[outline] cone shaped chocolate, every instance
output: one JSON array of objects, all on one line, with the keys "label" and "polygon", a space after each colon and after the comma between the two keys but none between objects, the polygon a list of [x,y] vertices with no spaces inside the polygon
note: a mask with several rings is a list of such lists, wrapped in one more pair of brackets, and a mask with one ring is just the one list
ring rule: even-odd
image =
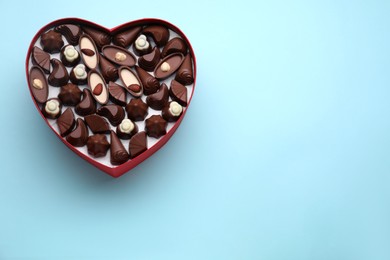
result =
[{"label": "cone shaped chocolate", "polygon": [[187,54],[182,64],[178,70],[176,74],[175,80],[184,85],[188,85],[192,84],[194,80],[193,76],[193,72],[191,58],[189,54]]},{"label": "cone shaped chocolate", "polygon": [[126,150],[122,143],[113,130],[112,132],[111,130],[110,137],[110,144],[111,142],[110,149],[110,158],[111,164],[115,165],[119,165],[124,163],[129,159],[129,155]]},{"label": "cone shaped chocolate", "polygon": [[99,62],[100,67],[102,75],[107,83],[110,81],[116,81],[119,77],[118,73],[118,69],[107,59],[104,56],[100,55]]},{"label": "cone shaped chocolate", "polygon": [[135,40],[139,33],[141,32],[142,28],[143,27],[136,27],[131,29],[120,33],[113,37],[113,43],[124,48],[126,48],[132,44]]},{"label": "cone shaped chocolate", "polygon": [[83,27],[82,30],[92,38],[96,45],[99,51],[100,51],[103,46],[111,43],[111,36],[108,34],[102,31],[88,27]]},{"label": "cone shaped chocolate", "polygon": [[160,86],[158,80],[152,76],[147,72],[141,68],[137,66],[135,67],[136,71],[142,83],[143,87],[143,91],[145,95],[149,95],[155,93],[156,93]]}]

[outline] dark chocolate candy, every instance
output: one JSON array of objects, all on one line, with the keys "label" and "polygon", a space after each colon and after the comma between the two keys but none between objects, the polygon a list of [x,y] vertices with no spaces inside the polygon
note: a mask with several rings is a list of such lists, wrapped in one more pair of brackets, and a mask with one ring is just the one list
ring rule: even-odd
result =
[{"label": "dark chocolate candy", "polygon": [[61,115],[62,107],[62,102],[57,98],[50,98],[44,103],[41,110],[43,115],[47,118],[51,119],[55,119],[59,117]]},{"label": "dark chocolate candy", "polygon": [[174,53],[167,56],[162,60],[158,63],[154,71],[154,74],[157,79],[164,79],[168,77],[174,73],[180,66],[183,62],[184,58],[183,54],[179,53]]},{"label": "dark chocolate candy", "polygon": [[78,87],[77,85],[70,83],[67,84],[61,87],[60,93],[58,94],[58,98],[61,100],[64,105],[69,106],[75,106],[80,102],[81,98],[82,92]]},{"label": "dark chocolate candy", "polygon": [[87,142],[88,138],[88,130],[86,125],[84,121],[80,118],[78,118],[76,122],[76,127],[68,136],[67,134],[66,140],[72,145],[76,147],[80,147],[84,146]]},{"label": "dark chocolate candy", "polygon": [[125,88],[114,82],[110,81],[108,85],[109,97],[109,98],[112,102],[121,106],[125,106],[127,102],[126,99],[126,92]]},{"label": "dark chocolate candy", "polygon": [[152,26],[148,26],[143,30],[143,34],[148,35],[146,36],[151,36],[158,47],[162,47],[163,46],[168,42],[169,36],[169,31],[166,27],[158,25],[150,25]]},{"label": "dark chocolate candy", "polygon": [[88,136],[87,145],[87,149],[89,154],[96,158],[97,157],[104,157],[106,154],[110,146],[109,142],[107,140],[106,136],[102,134],[96,134],[89,137]]},{"label": "dark chocolate candy", "polygon": [[129,139],[138,132],[138,126],[133,122],[129,119],[123,119],[121,123],[117,126],[116,131],[118,137],[125,140]]},{"label": "dark chocolate candy", "polygon": [[94,115],[88,115],[84,118],[88,126],[95,135],[97,133],[102,134],[108,134],[110,131],[110,126],[106,119],[98,115],[92,114]]},{"label": "dark chocolate candy", "polygon": [[148,113],[148,105],[145,103],[140,99],[131,99],[129,103],[127,104],[125,108],[129,119],[130,119],[133,121],[143,121],[147,115]]},{"label": "dark chocolate candy", "polygon": [[161,57],[163,58],[169,55],[169,54],[176,53],[178,52],[184,54],[182,55],[186,55],[187,53],[187,46],[183,39],[177,37],[172,39],[166,44],[161,53]]},{"label": "dark chocolate candy", "polygon": [[131,53],[127,50],[121,47],[112,45],[107,45],[102,48],[102,52],[105,57],[112,62],[118,65],[123,66],[127,66],[131,67],[135,65],[136,63],[136,59],[132,53]]},{"label": "dark chocolate candy", "polygon": [[170,122],[174,122],[178,120],[182,114],[183,112],[183,108],[180,104],[175,101],[171,101],[163,108],[162,112],[162,116],[166,121]]},{"label": "dark chocolate candy", "polygon": [[111,131],[110,134],[110,143],[111,141],[110,150],[110,160],[111,164],[115,165],[119,165],[124,163],[125,162],[129,159],[129,155],[122,143],[117,136],[114,131]]},{"label": "dark chocolate candy", "polygon": [[31,92],[35,99],[38,103],[43,103],[47,100],[48,96],[48,83],[45,76],[44,71],[38,66],[32,66],[29,73],[29,82]]},{"label": "dark chocolate candy", "polygon": [[129,148],[130,158],[132,159],[136,157],[142,153],[147,150],[147,137],[145,132],[144,131],[134,135],[130,140],[129,144]]},{"label": "dark chocolate candy", "polygon": [[125,113],[123,107],[113,104],[109,104],[104,106],[103,106],[97,110],[97,114],[102,116],[106,117],[113,126],[117,126],[123,120],[125,116]]},{"label": "dark chocolate candy", "polygon": [[145,54],[150,53],[152,49],[151,45],[148,40],[146,36],[141,34],[138,37],[135,41],[133,45],[133,50],[136,55],[141,56]]},{"label": "dark chocolate candy", "polygon": [[155,93],[150,95],[146,98],[146,102],[149,106],[150,107],[156,110],[162,110],[164,106],[168,103],[169,95],[168,88],[165,83],[162,83],[159,90]]},{"label": "dark chocolate candy", "polygon": [[96,101],[102,105],[106,104],[108,101],[108,96],[109,96],[107,87],[103,77],[100,73],[95,70],[91,70],[88,74],[88,85]]},{"label": "dark chocolate candy", "polygon": [[90,69],[96,69],[98,66],[99,60],[99,56],[97,47],[93,39],[87,35],[85,34],[80,37],[79,42],[80,51],[81,57],[85,65]]},{"label": "dark chocolate candy", "polygon": [[166,134],[167,121],[163,119],[160,115],[152,115],[152,116],[145,120],[145,131],[149,137],[159,138],[162,136]]},{"label": "dark chocolate candy", "polygon": [[171,83],[169,91],[169,93],[172,99],[173,100],[177,102],[181,105],[185,107],[187,106],[187,88],[175,80],[172,80]]},{"label": "dark chocolate candy", "polygon": [[111,40],[111,36],[107,33],[100,30],[95,29],[90,27],[82,27],[83,31],[89,35],[93,40],[95,42],[98,49],[100,51],[104,45],[106,45],[110,44]]},{"label": "dark chocolate candy", "polygon": [[53,68],[53,69],[48,78],[48,80],[49,84],[53,86],[58,87],[62,86],[68,83],[69,79],[69,75],[68,72],[63,64],[59,60],[54,58],[54,59],[51,60],[51,64]]},{"label": "dark chocolate candy", "polygon": [[160,52],[159,48],[155,47],[154,47],[151,53],[143,55],[138,60],[138,66],[147,71],[153,71],[156,66],[160,60]]},{"label": "dark chocolate candy", "polygon": [[82,116],[86,116],[92,114],[94,114],[96,111],[96,102],[92,95],[92,94],[89,89],[85,88],[83,90],[83,97],[79,104],[75,107],[75,111],[78,115]]},{"label": "dark chocolate candy", "polygon": [[56,53],[60,52],[61,49],[64,44],[60,33],[56,32],[53,30],[49,30],[49,31],[42,34],[41,36],[41,40],[40,42],[42,47],[44,51],[51,53]]},{"label": "dark chocolate candy", "polygon": [[57,120],[57,124],[60,132],[60,135],[63,137],[69,134],[73,129],[75,125],[75,118],[73,112],[70,108],[67,108],[59,117]]},{"label": "dark chocolate candy", "polygon": [[182,64],[178,70],[176,74],[175,80],[184,85],[189,85],[193,83],[194,82],[192,64],[190,54],[187,54]]},{"label": "dark chocolate candy", "polygon": [[107,60],[104,56],[100,55],[99,61],[100,69],[102,75],[107,83],[110,81],[116,81],[118,78],[118,70],[111,62]]},{"label": "dark chocolate candy", "polygon": [[119,75],[126,89],[129,93],[135,97],[139,97],[142,96],[143,90],[143,86],[141,81],[137,74],[130,69],[129,67],[123,66],[119,68]]},{"label": "dark chocolate candy", "polygon": [[60,58],[63,64],[68,67],[72,67],[76,65],[80,62],[80,55],[73,45],[65,45],[61,50],[60,54]]},{"label": "dark chocolate candy", "polygon": [[87,74],[86,68],[84,64],[78,64],[71,70],[69,78],[72,83],[78,85],[83,85],[87,84]]},{"label": "dark chocolate candy", "polygon": [[49,74],[50,72],[50,54],[49,54],[38,47],[36,46],[34,46],[32,53],[32,62],[34,65],[38,65],[46,74]]},{"label": "dark chocolate candy", "polygon": [[54,29],[55,31],[60,33],[65,37],[69,44],[73,45],[77,45],[79,41],[80,35],[81,37],[82,32],[79,26],[78,25],[70,24],[63,24],[58,26]]},{"label": "dark chocolate candy", "polygon": [[143,87],[143,92],[145,95],[149,95],[155,93],[156,93],[160,86],[158,80],[140,67],[136,66],[136,71],[141,82]]},{"label": "dark chocolate candy", "polygon": [[129,47],[135,40],[139,33],[141,32],[142,28],[140,25],[139,27],[135,27],[120,33],[119,33],[112,38],[114,44],[122,47],[125,48]]}]

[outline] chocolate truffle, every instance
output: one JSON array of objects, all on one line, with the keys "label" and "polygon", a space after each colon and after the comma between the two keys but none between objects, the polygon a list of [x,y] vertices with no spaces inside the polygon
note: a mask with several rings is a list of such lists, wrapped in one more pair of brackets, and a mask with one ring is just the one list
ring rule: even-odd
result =
[{"label": "chocolate truffle", "polygon": [[183,39],[177,37],[172,39],[166,44],[161,53],[161,57],[163,58],[169,55],[169,54],[176,53],[178,52],[184,54],[182,55],[186,55],[187,53],[187,46]]},{"label": "chocolate truffle", "polygon": [[183,62],[184,58],[183,54],[179,53],[174,53],[167,56],[162,60],[159,63],[156,67],[154,71],[154,74],[157,79],[164,79],[168,77],[174,73],[180,66]]},{"label": "chocolate truffle", "polygon": [[48,84],[43,70],[38,66],[32,66],[29,73],[29,84],[31,92],[35,99],[38,103],[43,103],[47,100],[48,96]]},{"label": "chocolate truffle", "polygon": [[83,97],[79,104],[75,107],[75,111],[78,115],[83,116],[88,116],[86,115],[94,114],[96,111],[96,102],[91,93],[89,89],[85,88],[83,90]]},{"label": "chocolate truffle", "polygon": [[81,57],[85,65],[90,69],[96,69],[98,65],[99,61],[98,49],[97,48],[92,38],[85,34],[80,37],[79,44],[81,55]]},{"label": "chocolate truffle", "polygon": [[110,143],[111,141],[110,150],[110,160],[111,164],[115,165],[119,165],[124,163],[125,162],[129,159],[129,155],[126,150],[122,143],[117,136],[114,131],[111,131],[110,134]]},{"label": "chocolate truffle", "polygon": [[129,93],[135,97],[139,97],[142,96],[143,90],[142,82],[141,81],[136,73],[132,71],[129,67],[127,67],[123,66],[119,68],[119,75],[126,89]]},{"label": "chocolate truffle", "polygon": [[63,137],[69,134],[73,129],[75,125],[75,118],[73,112],[70,108],[68,108],[58,117],[57,122],[57,123],[60,133],[60,135]]},{"label": "chocolate truffle", "polygon": [[193,83],[194,82],[192,65],[191,58],[189,54],[187,54],[182,64],[178,70],[176,74],[175,80],[184,85],[189,85]]},{"label": "chocolate truffle", "polygon": [[49,31],[43,34],[42,34],[40,43],[43,48],[44,51],[51,53],[56,53],[60,52],[61,49],[64,44],[60,33],[58,33],[53,30],[49,30]]},{"label": "chocolate truffle", "polygon": [[129,139],[138,132],[138,126],[133,122],[129,119],[123,119],[121,123],[117,126],[116,131],[118,137],[125,140]]},{"label": "chocolate truffle", "polygon": [[98,115],[88,115],[84,118],[88,126],[95,135],[97,133],[102,134],[108,134],[110,130],[110,126],[108,122],[102,117]]},{"label": "chocolate truffle", "polygon": [[107,83],[110,81],[116,81],[118,78],[118,70],[111,62],[107,60],[104,56],[100,55],[99,61],[100,69],[102,75]]},{"label": "chocolate truffle", "polygon": [[71,70],[69,78],[72,83],[78,85],[83,85],[87,84],[87,78],[88,72],[87,74],[86,68],[84,64],[78,64]]},{"label": "chocolate truffle", "polygon": [[162,47],[163,46],[168,42],[169,38],[169,31],[166,27],[158,25],[150,25],[152,26],[148,26],[143,30],[143,34],[148,35],[146,36],[151,36],[158,47]]},{"label": "chocolate truffle", "polygon": [[125,117],[125,113],[123,107],[113,104],[109,104],[104,106],[103,106],[97,110],[97,114],[102,116],[106,117],[113,126],[117,126],[124,118]]},{"label": "chocolate truffle", "polygon": [[140,99],[131,99],[131,101],[127,104],[125,108],[129,119],[130,119],[133,121],[143,121],[147,115],[148,113],[148,105],[145,103]]},{"label": "chocolate truffle", "polygon": [[127,50],[121,47],[112,45],[107,45],[102,48],[102,52],[105,57],[112,62],[120,66],[126,66],[131,67],[135,65],[136,63],[136,59],[134,55]]},{"label": "chocolate truffle", "polygon": [[114,82],[110,81],[108,85],[109,97],[109,98],[112,102],[121,106],[125,106],[127,102],[126,99],[126,91],[123,87],[118,84]]},{"label": "chocolate truffle", "polygon": [[147,72],[141,68],[137,66],[135,67],[136,71],[141,82],[143,87],[143,92],[145,95],[149,95],[155,93],[156,93],[160,86],[158,80],[152,76]]},{"label": "chocolate truffle", "polygon": [[70,24],[64,24],[62,25],[56,26],[54,30],[59,33],[60,33],[65,37],[69,44],[73,45],[77,45],[79,41],[80,35],[81,37],[82,32],[79,26],[78,25]]},{"label": "chocolate truffle", "polygon": [[110,146],[109,142],[107,140],[106,136],[102,134],[96,134],[89,137],[88,138],[87,143],[87,147],[88,153],[92,156],[96,158],[99,157],[104,157],[106,154]]},{"label": "chocolate truffle", "polygon": [[167,87],[165,83],[162,83],[158,92],[155,93],[150,95],[146,98],[146,103],[153,109],[158,110],[162,110],[165,105],[167,104],[169,97],[168,87]]},{"label": "chocolate truffle", "polygon": [[105,82],[101,74],[95,70],[91,70],[88,74],[88,85],[92,92],[93,96],[97,102],[101,104],[102,105],[106,104],[108,101],[108,96],[109,96],[107,87]]},{"label": "chocolate truffle", "polygon": [[163,108],[162,112],[162,116],[166,121],[170,122],[174,122],[178,120],[182,114],[183,112],[183,108],[180,104],[175,101],[171,101],[168,105]]},{"label": "chocolate truffle", "polygon": [[59,60],[54,58],[54,59],[51,60],[51,64],[53,68],[53,69],[48,78],[48,80],[49,84],[53,86],[58,87],[62,86],[68,83],[69,79],[69,75],[68,72],[63,64]]},{"label": "chocolate truffle", "polygon": [[50,98],[52,99],[48,99],[43,105],[41,110],[43,115],[47,118],[51,119],[55,119],[58,118],[61,114],[62,106],[61,101],[57,98]]},{"label": "chocolate truffle", "polygon": [[171,83],[170,90],[169,88],[169,93],[172,99],[172,100],[177,102],[181,105],[185,107],[187,106],[187,88],[175,80],[172,80]]},{"label": "chocolate truffle", "polygon": [[62,86],[59,94],[58,97],[62,102],[64,105],[69,106],[75,106],[80,102],[81,98],[82,92],[78,87],[78,86],[71,83],[65,84],[67,85]]},{"label": "chocolate truffle", "polygon": [[125,48],[129,47],[135,40],[138,34],[141,32],[142,29],[143,28],[139,26],[139,27],[132,28],[118,34],[113,37],[113,42],[114,44],[122,47]]},{"label": "chocolate truffle", "polygon": [[50,72],[50,54],[47,53],[38,47],[36,46],[34,46],[32,53],[32,62],[34,65],[38,65],[46,74],[49,74]]},{"label": "chocolate truffle", "polygon": [[100,51],[104,45],[106,45],[110,44],[111,40],[111,36],[107,33],[100,30],[95,29],[90,27],[82,27],[83,31],[89,35],[94,41],[95,42],[98,49]]},{"label": "chocolate truffle", "polygon": [[88,138],[88,130],[86,125],[84,121],[80,118],[78,118],[76,122],[76,127],[68,136],[67,134],[66,140],[71,144],[76,147],[80,147],[84,146],[87,142]]},{"label": "chocolate truffle", "polygon": [[62,62],[65,66],[72,67],[76,65],[80,62],[80,56],[78,52],[73,45],[65,45],[62,49],[60,53],[60,58]]},{"label": "chocolate truffle", "polygon": [[160,115],[152,115],[152,116],[145,120],[145,131],[149,137],[159,138],[162,136],[166,134],[167,121],[163,119]]},{"label": "chocolate truffle", "polygon": [[129,145],[129,149],[130,157],[132,159],[136,157],[142,153],[147,150],[147,137],[145,132],[141,132],[136,134],[130,139]]},{"label": "chocolate truffle", "polygon": [[138,60],[138,66],[147,71],[152,72],[160,60],[160,50],[156,47],[154,47],[151,53],[141,56]]},{"label": "chocolate truffle", "polygon": [[138,37],[135,41],[133,45],[133,50],[136,55],[141,56],[143,55],[151,52],[152,48],[146,36],[141,34]]}]

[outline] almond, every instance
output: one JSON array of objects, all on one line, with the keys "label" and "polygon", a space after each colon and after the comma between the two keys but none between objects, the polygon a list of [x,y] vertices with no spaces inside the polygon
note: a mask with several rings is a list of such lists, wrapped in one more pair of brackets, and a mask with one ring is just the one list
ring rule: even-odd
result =
[{"label": "almond", "polygon": [[141,90],[141,89],[140,85],[136,84],[130,84],[132,85],[128,86],[128,89],[133,92],[136,93],[140,92]]},{"label": "almond", "polygon": [[96,85],[93,91],[93,94],[96,95],[100,95],[102,93],[103,89],[103,85],[100,83]]},{"label": "almond", "polygon": [[94,51],[90,49],[84,48],[85,49],[81,49],[81,52],[86,55],[88,56],[92,56],[96,54],[95,53]]}]

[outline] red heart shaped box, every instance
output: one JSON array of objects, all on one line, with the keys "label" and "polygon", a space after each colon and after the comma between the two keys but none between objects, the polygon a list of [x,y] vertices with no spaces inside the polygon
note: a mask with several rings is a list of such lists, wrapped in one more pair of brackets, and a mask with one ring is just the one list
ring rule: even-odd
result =
[{"label": "red heart shaped box", "polygon": [[187,44],[192,57],[194,66],[193,70],[194,80],[192,92],[189,98],[187,108],[184,110],[182,115],[167,134],[160,138],[156,144],[138,156],[121,165],[113,167],[108,166],[96,161],[92,158],[87,156],[76,149],[57,133],[53,127],[49,123],[43,115],[37,103],[33,97],[30,86],[29,86],[30,94],[38,111],[46,123],[63,143],[70,149],[82,158],[104,172],[114,177],[118,177],[129,171],[152,155],[162,147],[172,136],[179,126],[185,115],[189,106],[195,89],[196,77],[196,58],[192,47],[189,41],[183,32],[174,25],[164,20],[152,18],[146,18],[132,21],[118,26],[111,29],[106,28],[89,21],[77,18],[65,18],[56,20],[46,25],[38,31],[32,40],[27,53],[26,62],[26,74],[28,85],[30,84],[28,79],[29,77],[29,61],[32,49],[35,43],[42,33],[53,27],[61,24],[72,23],[94,27],[113,35],[117,32],[126,28],[138,25],[157,24],[161,24],[174,31],[181,37],[184,39]]}]

